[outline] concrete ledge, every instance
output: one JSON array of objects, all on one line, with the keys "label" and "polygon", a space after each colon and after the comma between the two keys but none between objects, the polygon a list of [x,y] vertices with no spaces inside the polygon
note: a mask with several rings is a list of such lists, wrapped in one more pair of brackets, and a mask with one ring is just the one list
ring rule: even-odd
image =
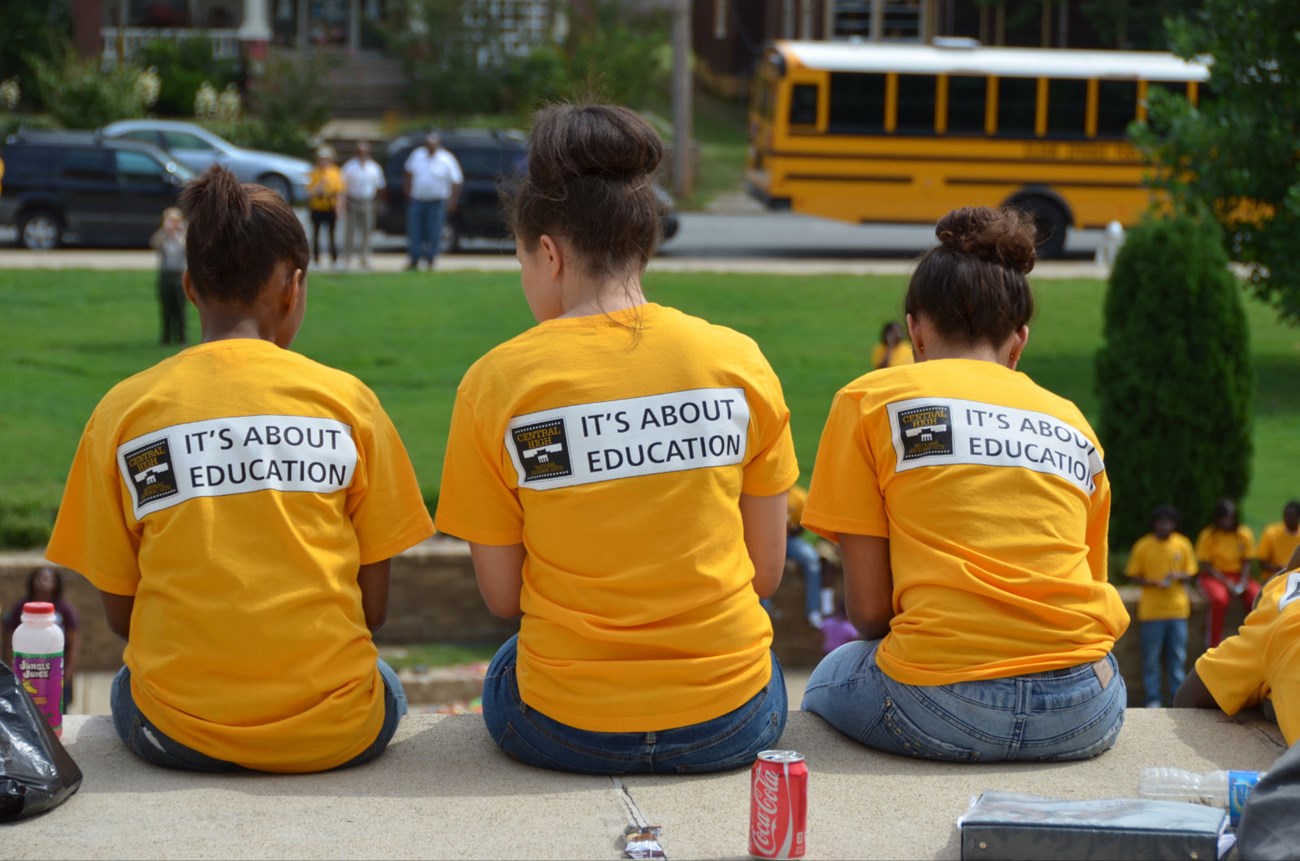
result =
[{"label": "concrete ledge", "polygon": [[[58,809],[2,829],[6,858],[540,858],[619,859],[616,837],[632,822],[662,826],[661,841],[669,858],[743,858],[747,855],[748,771],[718,775],[608,778],[567,775],[521,767],[494,748],[477,716],[412,715],[405,718],[389,750],[376,762],[346,772],[297,776],[245,774],[206,776],[165,770],[140,763],[119,743],[108,717],[70,717],[63,741],[84,772],[82,789]],[[1211,711],[1131,710],[1116,748],[1094,760],[1067,764],[955,765],[902,758],[870,751],[833,732],[815,715],[793,711],[780,745],[804,752],[810,766],[809,858],[958,859],[960,852],[955,822],[974,795],[989,788],[1072,798],[1131,797],[1142,767],[1164,765],[1203,771],[1218,768],[1266,769],[1285,748],[1277,728],[1253,715],[1235,720]]]}]

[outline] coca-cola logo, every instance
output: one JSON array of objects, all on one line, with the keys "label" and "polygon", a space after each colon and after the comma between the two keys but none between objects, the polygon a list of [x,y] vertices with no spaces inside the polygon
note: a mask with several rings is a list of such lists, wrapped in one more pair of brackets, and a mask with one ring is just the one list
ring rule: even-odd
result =
[{"label": "coca-cola logo", "polygon": [[754,810],[754,816],[751,825],[751,835],[753,843],[760,853],[775,856],[780,838],[780,778],[777,772],[764,769],[760,769],[755,777],[752,799]]}]

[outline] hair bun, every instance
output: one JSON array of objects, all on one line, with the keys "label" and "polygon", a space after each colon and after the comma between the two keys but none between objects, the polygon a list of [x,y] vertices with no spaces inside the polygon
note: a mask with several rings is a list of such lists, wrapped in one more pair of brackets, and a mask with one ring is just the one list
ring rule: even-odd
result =
[{"label": "hair bun", "polygon": [[531,181],[544,185],[585,177],[618,180],[634,180],[653,174],[663,159],[663,144],[651,126],[635,112],[621,106],[603,105],[563,105],[548,113],[547,120],[534,128],[529,155],[528,171]]},{"label": "hair bun", "polygon": [[1030,272],[1035,265],[1036,255],[1035,239],[1037,232],[1031,215],[1012,208],[967,207],[950,212],[936,224],[936,236],[944,247],[1024,273]]}]

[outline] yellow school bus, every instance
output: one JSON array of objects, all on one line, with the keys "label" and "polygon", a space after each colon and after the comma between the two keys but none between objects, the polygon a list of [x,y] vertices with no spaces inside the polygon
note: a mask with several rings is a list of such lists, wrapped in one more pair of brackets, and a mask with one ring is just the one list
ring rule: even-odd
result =
[{"label": "yellow school bus", "polygon": [[984,47],[969,40],[937,40],[931,45],[794,41],[776,41],[766,49],[754,72],[746,175],[749,192],[765,206],[854,223],[929,223],[958,207],[1013,205],[1034,215],[1040,227],[1040,254],[1048,258],[1062,253],[1068,228],[1102,228],[1115,220],[1128,227],[1148,208],[1151,194],[1140,153],[1124,138],[1129,121],[1146,119],[1148,93],[1154,87],[1167,87],[1194,102],[1210,71],[1206,64],[1186,61],[1170,53]]}]

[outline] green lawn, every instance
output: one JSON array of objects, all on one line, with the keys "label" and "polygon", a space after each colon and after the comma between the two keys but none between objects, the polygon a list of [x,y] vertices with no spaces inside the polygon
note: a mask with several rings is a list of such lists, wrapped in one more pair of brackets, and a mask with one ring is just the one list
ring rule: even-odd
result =
[{"label": "green lawn", "polygon": [[[165,357],[170,351],[156,343],[159,325],[152,272],[9,271],[0,276],[0,305],[5,316],[0,361],[0,543],[17,544],[47,527],[82,427],[98,398],[116,381]],[[357,374],[379,394],[406,442],[428,500],[435,500],[454,389],[467,366],[491,346],[532,324],[514,273],[444,272],[439,274],[313,275],[307,320],[294,348],[315,359]],[[835,389],[861,372],[884,320],[901,317],[902,277],[778,276],[659,273],[646,278],[651,297],[747,333],[759,342],[783,381],[805,484],[811,470],[820,431]],[[1248,303],[1258,380],[1253,481],[1242,512],[1255,529],[1279,517],[1283,501],[1300,495],[1300,332],[1277,323],[1268,309]],[[1021,368],[1045,386],[1072,399],[1095,421],[1093,355],[1100,342],[1104,284],[1099,281],[1038,281],[1039,311]]]}]

